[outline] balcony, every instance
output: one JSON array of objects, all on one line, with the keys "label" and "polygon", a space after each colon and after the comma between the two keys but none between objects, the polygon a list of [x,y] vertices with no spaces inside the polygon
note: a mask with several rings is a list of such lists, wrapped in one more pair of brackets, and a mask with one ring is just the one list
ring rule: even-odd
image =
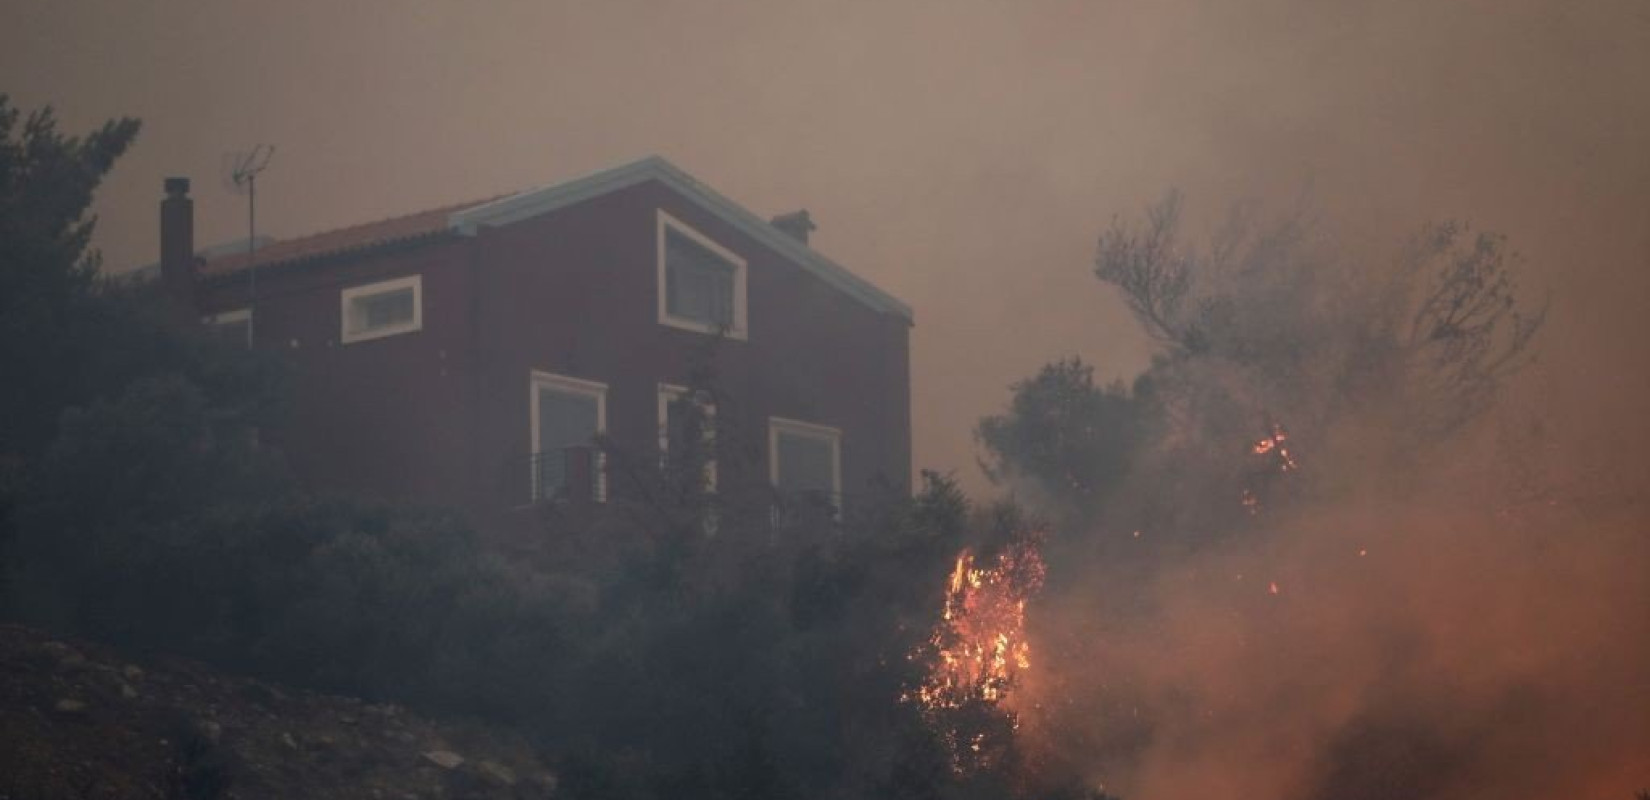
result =
[{"label": "balcony", "polygon": [[527,467],[530,490],[528,501],[534,505],[545,503],[579,505],[606,501],[607,490],[603,467],[605,458],[595,445],[582,445],[531,454],[528,458]]}]

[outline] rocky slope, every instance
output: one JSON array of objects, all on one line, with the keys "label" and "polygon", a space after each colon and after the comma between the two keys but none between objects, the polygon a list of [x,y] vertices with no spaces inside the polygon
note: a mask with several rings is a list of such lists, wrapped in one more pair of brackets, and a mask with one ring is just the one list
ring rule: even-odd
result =
[{"label": "rocky slope", "polygon": [[132,659],[103,646],[51,636],[20,626],[0,625],[0,800],[68,798],[539,798],[554,796],[556,780],[551,771],[521,739],[493,730],[433,722],[394,706],[283,688],[256,680],[227,676],[197,663],[176,659]]}]

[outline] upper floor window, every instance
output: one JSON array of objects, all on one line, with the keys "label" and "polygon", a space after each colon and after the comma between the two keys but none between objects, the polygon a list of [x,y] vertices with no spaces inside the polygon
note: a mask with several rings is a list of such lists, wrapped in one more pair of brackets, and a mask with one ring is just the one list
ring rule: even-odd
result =
[{"label": "upper floor window", "polygon": [[771,418],[769,426],[769,469],[771,484],[782,493],[820,495],[836,503],[841,499],[841,431],[835,428],[779,418]]},{"label": "upper floor window", "polygon": [[252,346],[251,309],[243,308],[210,315],[202,319],[209,337],[236,347],[248,348]]},{"label": "upper floor window", "polygon": [[743,339],[746,334],[746,261],[663,211],[658,211],[658,316],[661,324],[708,333],[723,333],[732,338]]},{"label": "upper floor window", "polygon": [[413,275],[405,277],[344,289],[341,294],[342,309],[341,340],[344,344],[417,331],[422,328],[421,276]]}]

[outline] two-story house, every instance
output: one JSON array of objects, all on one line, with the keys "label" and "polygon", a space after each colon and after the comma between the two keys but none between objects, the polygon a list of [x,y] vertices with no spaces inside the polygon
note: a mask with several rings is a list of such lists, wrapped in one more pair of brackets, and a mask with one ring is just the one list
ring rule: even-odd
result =
[{"label": "two-story house", "polygon": [[716,389],[705,410],[713,419],[711,478],[718,486],[758,485],[849,498],[875,482],[908,488],[911,468],[908,336],[913,317],[907,306],[809,247],[806,211],[764,221],[660,158],[648,158],[549,187],[266,244],[253,252],[202,258],[194,252],[188,181],[171,178],[162,205],[162,280],[220,333],[281,354],[293,367],[296,401],[292,420],[277,436],[300,477],[316,488],[455,506],[485,520],[505,519],[546,498],[577,496],[599,502],[626,491],[590,443],[642,454],[669,450],[673,402],[699,368],[710,368]]}]

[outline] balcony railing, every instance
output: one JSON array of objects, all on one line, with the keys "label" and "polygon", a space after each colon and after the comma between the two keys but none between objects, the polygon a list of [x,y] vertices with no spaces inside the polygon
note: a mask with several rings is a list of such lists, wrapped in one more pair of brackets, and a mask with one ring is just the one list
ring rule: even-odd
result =
[{"label": "balcony railing", "polygon": [[[640,457],[590,444],[510,457],[503,485],[505,502],[514,508],[526,505],[584,506],[609,503],[615,496],[643,506],[668,506],[683,499],[671,493],[659,474],[656,454]],[[759,520],[779,528],[848,524],[860,511],[876,507],[886,499],[882,494],[776,490],[764,480],[740,480],[744,473],[729,473],[699,502],[721,518]]]},{"label": "balcony railing", "polygon": [[606,497],[606,482],[603,473],[603,456],[594,445],[580,445],[531,454],[528,465],[531,481],[530,501],[535,504],[546,502],[580,504],[605,501]]}]

